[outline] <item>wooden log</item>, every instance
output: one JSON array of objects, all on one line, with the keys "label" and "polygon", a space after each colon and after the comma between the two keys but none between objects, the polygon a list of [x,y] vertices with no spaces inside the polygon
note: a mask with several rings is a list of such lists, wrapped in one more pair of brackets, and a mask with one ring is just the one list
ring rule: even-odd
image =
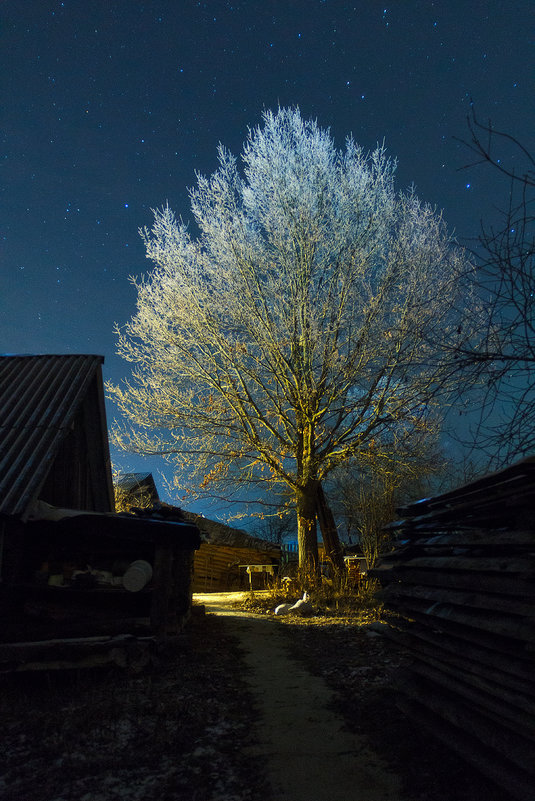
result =
[{"label": "wooden log", "polygon": [[173,554],[171,546],[160,546],[155,549],[153,571],[154,569],[152,601],[150,612],[151,629],[163,635],[166,631],[169,609],[169,603],[172,591],[172,560]]},{"label": "wooden log", "polygon": [[59,669],[69,669],[81,667],[95,667],[112,662],[121,666],[143,666],[149,662],[156,642],[153,637],[136,638],[129,634],[115,637],[89,637],[0,644],[0,672],[37,671]]},{"label": "wooden log", "polygon": [[193,552],[175,549],[173,555],[172,578],[172,585],[173,589],[170,601],[171,605],[170,616],[173,628],[171,631],[176,634],[181,631],[186,621],[187,616],[191,613],[192,598]]}]

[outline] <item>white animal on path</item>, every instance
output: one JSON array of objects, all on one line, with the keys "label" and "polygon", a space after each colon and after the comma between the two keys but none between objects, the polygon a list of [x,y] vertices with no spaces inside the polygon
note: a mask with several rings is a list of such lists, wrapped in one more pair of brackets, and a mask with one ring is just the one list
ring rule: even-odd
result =
[{"label": "white animal on path", "polygon": [[309,594],[304,591],[303,597],[294,604],[287,603],[281,604],[275,608],[274,613],[276,615],[296,614],[305,615],[312,613],[312,607],[309,601]]},{"label": "white animal on path", "polygon": [[292,604],[288,603],[284,603],[277,606],[274,611],[274,614],[279,616],[288,614]]}]

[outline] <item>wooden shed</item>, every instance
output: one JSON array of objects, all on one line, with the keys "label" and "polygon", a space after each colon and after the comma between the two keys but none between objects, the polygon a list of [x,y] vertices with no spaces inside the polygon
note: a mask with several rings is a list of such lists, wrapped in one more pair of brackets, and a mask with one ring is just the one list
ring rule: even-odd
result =
[{"label": "wooden shed", "polygon": [[115,514],[102,380],[102,357],[90,355],[40,355],[36,356],[0,356],[0,644],[0,670],[39,667],[39,654],[47,654],[46,661],[61,666],[77,663],[76,654],[84,652],[83,664],[105,661],[117,644],[112,637],[160,636],[180,628],[191,608],[191,575],[194,551],[200,542],[197,528],[189,522],[139,519],[136,515]]},{"label": "wooden shed", "polygon": [[399,614],[397,625],[384,628],[385,633],[410,650],[413,660],[401,683],[400,704],[405,711],[517,799],[533,801],[535,771],[535,457],[436,497],[425,499],[399,510],[403,517],[396,525],[397,545],[393,553],[384,559],[372,573],[383,583],[385,603]]},{"label": "wooden shed", "polygon": [[193,590],[197,593],[245,590],[251,586],[255,588],[263,588],[277,574],[281,559],[281,551],[280,546],[262,539],[251,536],[243,531],[192,513],[185,513],[186,518],[197,526],[201,534],[201,544],[194,558],[194,575]]}]

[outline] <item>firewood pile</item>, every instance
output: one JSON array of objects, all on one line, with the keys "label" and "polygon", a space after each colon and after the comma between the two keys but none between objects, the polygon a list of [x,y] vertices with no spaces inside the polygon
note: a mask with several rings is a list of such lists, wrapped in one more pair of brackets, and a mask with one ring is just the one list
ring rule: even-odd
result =
[{"label": "firewood pile", "polygon": [[441,496],[423,500],[399,510],[404,519],[395,524],[397,545],[373,572],[381,582],[386,606],[397,613],[397,625],[385,628],[385,633],[409,650],[413,661],[400,680],[400,707],[518,800],[533,801],[535,782],[535,503],[535,459],[529,459]]}]

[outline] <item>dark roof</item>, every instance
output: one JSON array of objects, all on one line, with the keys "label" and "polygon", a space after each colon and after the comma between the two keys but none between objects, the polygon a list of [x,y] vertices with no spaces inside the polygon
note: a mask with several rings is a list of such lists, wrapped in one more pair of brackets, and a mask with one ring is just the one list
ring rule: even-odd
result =
[{"label": "dark roof", "polygon": [[152,473],[125,473],[118,477],[117,484],[124,492],[129,492],[144,488],[154,490],[156,502],[152,509],[137,510],[140,515],[148,516],[152,515],[156,518],[161,517],[167,520],[174,518],[194,524],[200,532],[202,540],[211,544],[222,545],[239,548],[249,548],[264,551],[278,550],[280,546],[268,541],[249,535],[245,531],[231,527],[220,522],[206,518],[200,514],[192,513],[159,501],[157,492]]},{"label": "dark roof", "polygon": [[197,549],[201,543],[198,528],[192,523],[184,520],[152,517],[150,514],[106,513],[93,512],[55,507],[42,501],[37,501],[33,506],[27,521],[28,525],[38,525],[43,535],[48,531],[61,531],[78,536],[84,533],[94,534],[97,530],[99,538],[104,535],[113,537],[130,539],[141,542],[150,542],[173,545],[179,548],[188,548]]},{"label": "dark roof", "polygon": [[210,544],[217,545],[223,545],[236,548],[248,548],[263,551],[267,551],[280,550],[280,546],[272,542],[255,537],[248,534],[242,530],[233,528],[225,524],[212,520],[206,518],[202,515],[183,511],[184,519],[196,525],[200,531],[202,540]]},{"label": "dark roof", "polygon": [[124,492],[132,492],[139,491],[144,489],[149,491],[154,501],[158,501],[159,498],[156,486],[151,472],[139,473],[133,472],[121,474],[117,480],[117,486],[121,488]]},{"label": "dark roof", "polygon": [[[97,375],[100,380],[103,357],[96,355],[38,355],[18,356],[0,356],[0,513],[11,515],[22,515],[37,496],[60,445],[67,433],[90,385]],[[102,416],[105,423],[102,392]]]}]

